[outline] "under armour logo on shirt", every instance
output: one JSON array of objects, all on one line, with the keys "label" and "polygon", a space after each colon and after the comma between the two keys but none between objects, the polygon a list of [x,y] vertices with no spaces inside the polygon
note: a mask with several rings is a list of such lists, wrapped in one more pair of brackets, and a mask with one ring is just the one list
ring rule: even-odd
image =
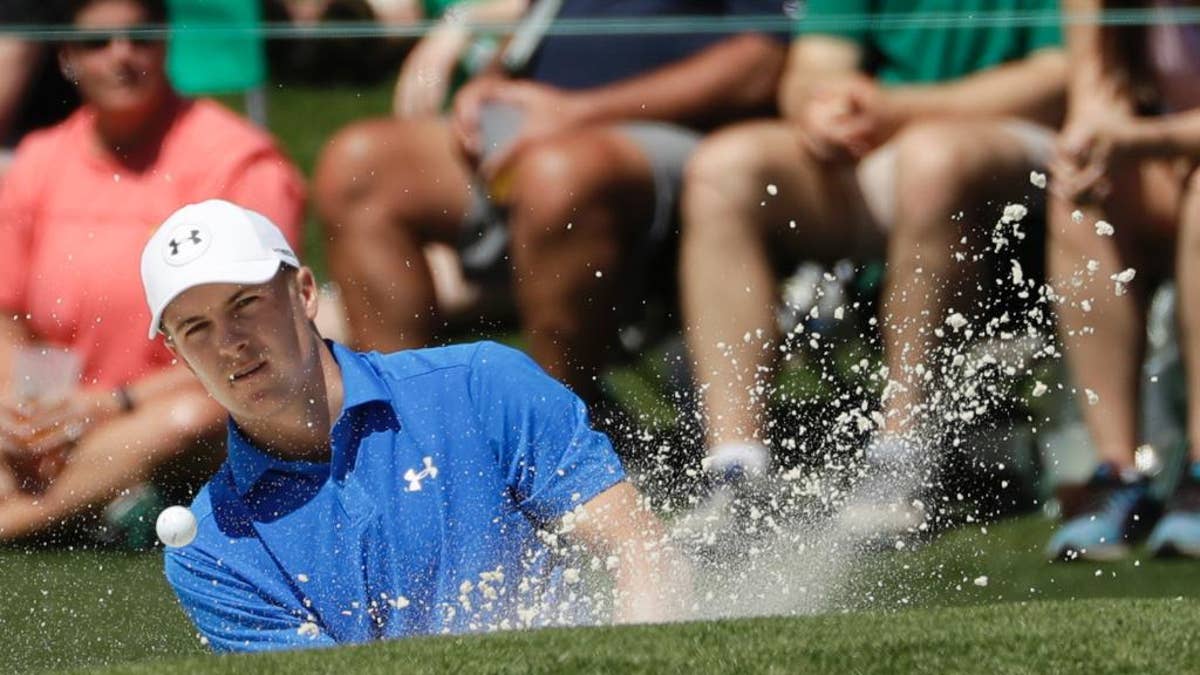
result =
[{"label": "under armour logo on shirt", "polygon": [[426,479],[432,479],[437,477],[438,469],[433,465],[433,461],[431,457],[425,456],[423,460],[424,467],[419,472],[412,469],[407,470],[403,477],[408,483],[406,491],[420,491],[422,488],[422,481]]}]

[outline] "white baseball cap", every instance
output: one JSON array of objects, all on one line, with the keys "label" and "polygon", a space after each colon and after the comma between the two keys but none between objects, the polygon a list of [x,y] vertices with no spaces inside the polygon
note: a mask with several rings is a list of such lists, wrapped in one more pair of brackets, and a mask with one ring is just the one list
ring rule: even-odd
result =
[{"label": "white baseball cap", "polygon": [[141,276],[151,316],[148,337],[153,340],[158,333],[163,312],[169,303],[186,290],[199,285],[215,283],[255,284],[267,282],[276,274],[281,263],[296,267],[301,266],[298,259],[280,230],[267,217],[227,201],[214,199],[185,206],[173,213],[154,233],[144,248],[141,259]]}]

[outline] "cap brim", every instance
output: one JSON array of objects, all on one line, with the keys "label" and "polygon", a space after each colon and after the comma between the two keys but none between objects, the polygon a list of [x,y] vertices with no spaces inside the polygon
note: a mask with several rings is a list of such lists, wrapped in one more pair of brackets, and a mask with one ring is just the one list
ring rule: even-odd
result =
[{"label": "cap brim", "polygon": [[288,263],[278,259],[270,259],[240,263],[237,270],[228,270],[226,274],[207,276],[201,280],[183,284],[164,299],[152,315],[148,332],[148,339],[152,340],[158,335],[163,313],[170,303],[187,290],[203,285],[224,283],[248,285],[265,283],[274,277],[281,265]]}]

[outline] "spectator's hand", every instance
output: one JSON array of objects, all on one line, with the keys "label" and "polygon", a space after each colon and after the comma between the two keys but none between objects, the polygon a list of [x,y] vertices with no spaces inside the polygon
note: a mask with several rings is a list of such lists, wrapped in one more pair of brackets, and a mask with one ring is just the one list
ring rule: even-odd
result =
[{"label": "spectator's hand", "polygon": [[464,119],[464,123],[470,123],[474,128],[473,148],[477,157],[480,150],[478,133],[480,108],[487,103],[503,104],[519,110],[521,114],[521,128],[503,149],[493,155],[485,157],[479,168],[484,177],[490,181],[523,152],[530,147],[581,125],[584,119],[584,109],[572,94],[553,87],[528,81],[507,80],[495,82],[483,92],[474,109],[474,120]]},{"label": "spectator's hand", "polygon": [[73,395],[56,402],[32,405],[20,430],[20,439],[26,451],[39,455],[71,447],[93,427],[120,414],[120,403],[111,392],[100,390],[77,390]]},{"label": "spectator's hand", "polygon": [[463,51],[470,41],[470,34],[465,27],[455,23],[443,22],[422,38],[405,59],[394,91],[393,104],[394,114],[400,117],[434,116],[439,114],[448,92],[455,68]]},{"label": "spectator's hand", "polygon": [[481,112],[485,103],[492,98],[496,90],[506,85],[508,80],[500,76],[489,75],[475,78],[459,89],[454,99],[451,120],[452,131],[459,144],[460,148],[467,157],[473,161],[477,161],[482,153],[482,137],[480,125]]},{"label": "spectator's hand", "polygon": [[1054,192],[1067,201],[1075,203],[1093,203],[1104,200],[1112,193],[1112,173],[1132,156],[1133,148],[1129,141],[1132,127],[1136,122],[1129,115],[1104,112],[1097,112],[1087,115],[1079,116],[1069,122],[1059,137],[1054,158],[1051,165]]},{"label": "spectator's hand", "polygon": [[65,462],[65,453],[59,452],[43,453],[30,450],[27,441],[29,430],[27,415],[28,411],[10,400],[0,401],[0,496],[0,502],[19,492],[39,492],[58,474]]},{"label": "spectator's hand", "polygon": [[828,161],[860,159],[885,142],[901,127],[902,121],[886,91],[873,80],[862,75],[853,75],[817,85],[801,117],[802,134],[808,148],[817,157]]}]

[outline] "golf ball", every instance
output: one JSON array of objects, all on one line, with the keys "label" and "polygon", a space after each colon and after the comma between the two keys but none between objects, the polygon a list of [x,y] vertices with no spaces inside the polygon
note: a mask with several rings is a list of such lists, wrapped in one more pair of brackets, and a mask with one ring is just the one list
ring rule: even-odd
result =
[{"label": "golf ball", "polygon": [[195,517],[188,508],[176,505],[168,507],[161,512],[156,521],[156,531],[159,539],[168,547],[182,547],[191,543],[197,534],[197,522]]}]

